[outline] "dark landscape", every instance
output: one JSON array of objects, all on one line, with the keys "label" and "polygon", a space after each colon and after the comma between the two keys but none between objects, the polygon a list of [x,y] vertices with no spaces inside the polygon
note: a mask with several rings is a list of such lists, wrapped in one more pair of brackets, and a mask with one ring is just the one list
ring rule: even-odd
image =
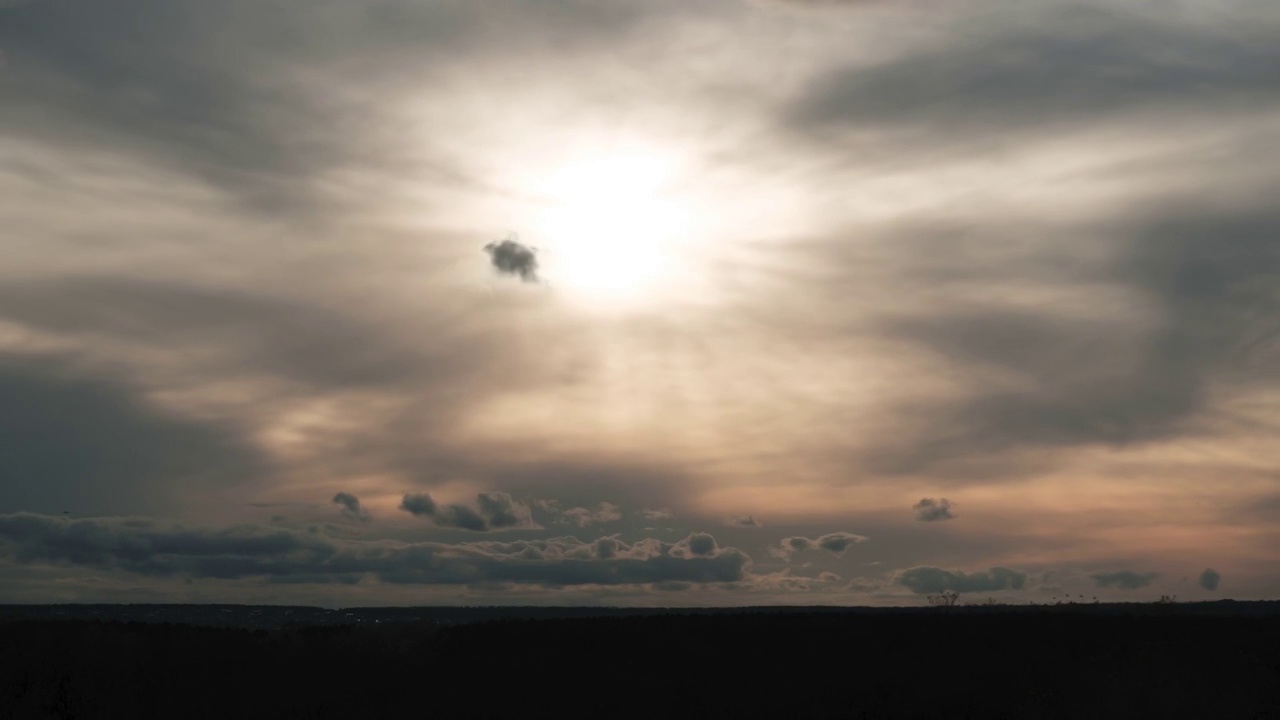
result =
[{"label": "dark landscape", "polygon": [[1280,602],[1221,602],[1206,603],[866,608],[621,609],[617,608],[363,608],[332,610],[303,607],[136,605],[5,606],[0,612],[0,718],[89,718],[672,717],[1025,718],[1264,718],[1280,713]]}]

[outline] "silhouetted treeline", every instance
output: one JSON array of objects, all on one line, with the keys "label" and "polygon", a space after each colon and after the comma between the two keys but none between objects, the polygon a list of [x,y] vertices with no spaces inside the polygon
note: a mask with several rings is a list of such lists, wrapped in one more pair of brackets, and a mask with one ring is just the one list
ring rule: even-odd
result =
[{"label": "silhouetted treeline", "polygon": [[955,612],[926,610],[912,613],[811,613],[678,615],[548,620],[507,620],[448,626],[430,623],[325,626],[259,630],[74,620],[23,620],[0,624],[0,718],[190,718],[691,717],[994,718],[1280,718],[1280,617],[1229,617],[1166,613],[1132,614]]}]

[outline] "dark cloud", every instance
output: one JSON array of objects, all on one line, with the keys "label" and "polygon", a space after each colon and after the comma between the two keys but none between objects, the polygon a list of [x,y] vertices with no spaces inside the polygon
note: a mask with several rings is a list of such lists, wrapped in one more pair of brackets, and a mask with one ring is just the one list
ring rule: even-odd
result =
[{"label": "dark cloud", "polygon": [[718,549],[716,541],[711,535],[704,533],[696,533],[688,537],[688,547],[690,552],[696,556],[711,556],[715,555]]},{"label": "dark cloud", "polygon": [[267,460],[232,428],[189,420],[151,405],[138,392],[121,383],[83,377],[77,368],[57,358],[38,357],[20,360],[0,357],[0,486],[0,511],[147,512],[170,508],[188,493],[238,486],[261,477],[270,470]]},{"label": "dark cloud", "polygon": [[924,522],[943,521],[954,519],[951,509],[951,503],[945,498],[937,499],[923,498],[912,507],[916,512],[916,519]]},{"label": "dark cloud", "polygon": [[750,515],[736,515],[723,519],[726,525],[737,527],[748,527],[752,528],[759,527],[763,527],[763,522]]},{"label": "dark cloud", "polygon": [[936,477],[961,476],[965,462],[1005,460],[1013,465],[978,464],[974,472],[990,478],[1050,461],[1043,450],[1094,445],[1118,447],[1198,434],[1210,428],[1198,422],[1211,410],[1206,389],[1217,378],[1253,387],[1275,387],[1280,377],[1265,360],[1275,349],[1265,343],[1276,331],[1275,312],[1280,305],[1280,248],[1272,240],[1280,230],[1280,215],[1271,210],[1228,214],[1194,211],[1194,200],[1177,210],[1161,205],[1136,210],[1141,218],[1083,232],[1113,240],[1119,249],[1111,264],[1093,268],[1089,281],[1143,301],[1150,312],[1144,317],[1106,314],[1089,317],[1050,306],[1036,311],[999,305],[936,307],[920,317],[899,317],[886,321],[885,332],[928,351],[971,378],[960,400],[914,402],[897,407],[895,418],[903,424],[866,454],[870,467],[884,473],[933,473]]},{"label": "dark cloud", "polygon": [[366,521],[369,519],[369,515],[362,507],[359,498],[351,493],[343,492],[339,492],[333,497],[331,502],[339,505],[343,508],[342,512],[345,517]]},{"label": "dark cloud", "polygon": [[25,513],[0,515],[0,552],[18,563],[68,565],[123,571],[155,577],[236,578],[264,578],[275,582],[352,583],[367,575],[393,584],[509,584],[550,586],[623,585],[680,582],[694,584],[738,582],[746,578],[751,558],[733,548],[717,548],[713,554],[693,556],[681,554],[676,545],[649,538],[629,545],[611,537],[588,543],[567,537],[506,543],[491,542],[448,544],[341,539],[325,533],[255,526],[216,529],[163,525],[147,519],[110,518],[75,520]]},{"label": "dark cloud", "polygon": [[419,517],[429,518],[439,527],[460,529],[481,532],[511,529],[539,529],[528,506],[504,492],[489,492],[477,494],[477,509],[459,504],[440,506],[426,493],[408,493],[403,496],[400,509]]},{"label": "dark cloud", "polygon": [[868,541],[867,537],[847,532],[834,532],[825,534],[815,538],[796,536],[784,538],[780,543],[780,547],[771,551],[775,556],[788,557],[795,552],[819,549],[827,551],[839,557],[854,544]]},{"label": "dark cloud", "polygon": [[969,573],[945,570],[935,567],[918,567],[902,571],[895,581],[917,594],[936,593],[947,591],[961,592],[988,592],[1009,589],[1019,590],[1023,588],[1027,577],[1025,573],[1001,567],[992,568],[988,571]]},{"label": "dark cloud", "polygon": [[1221,579],[1221,574],[1212,569],[1205,569],[1200,575],[1198,579],[1198,585],[1203,589],[1213,591],[1218,589]]},{"label": "dark cloud", "polygon": [[488,526],[493,529],[537,527],[533,521],[529,507],[525,504],[516,500],[506,493],[502,492],[478,493],[477,500],[481,515],[485,520]]},{"label": "dark cloud", "polygon": [[1072,122],[1095,124],[1109,115],[1135,111],[1221,112],[1252,107],[1275,107],[1280,80],[1274,69],[1280,61],[1280,45],[1260,31],[1241,33],[1239,27],[1183,26],[1167,15],[1144,17],[1121,10],[1086,5],[1053,8],[1046,15],[1031,8],[1034,20],[999,23],[993,31],[949,34],[945,45],[871,67],[859,66],[836,70],[816,80],[789,111],[786,121],[792,127],[815,131],[840,127],[925,131],[946,130],[934,142],[985,136],[998,138],[1025,131],[1043,133]]},{"label": "dark cloud", "polygon": [[499,273],[516,276],[526,282],[538,282],[538,263],[536,249],[522,244],[512,238],[487,244],[483,249],[490,255],[492,267]]},{"label": "dark cloud", "polygon": [[434,516],[438,510],[438,504],[426,493],[413,493],[409,494],[405,494],[399,508],[416,516]]},{"label": "dark cloud", "polygon": [[1098,588],[1116,588],[1129,590],[1142,588],[1151,584],[1155,579],[1159,577],[1157,573],[1139,573],[1131,571],[1120,571],[1108,573],[1098,573],[1091,576]]}]

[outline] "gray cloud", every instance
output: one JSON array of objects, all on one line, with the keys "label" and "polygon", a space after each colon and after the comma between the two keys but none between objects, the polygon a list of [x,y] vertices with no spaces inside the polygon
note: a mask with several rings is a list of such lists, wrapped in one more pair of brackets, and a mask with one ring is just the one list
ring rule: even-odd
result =
[{"label": "gray cloud", "polygon": [[569,537],[527,541],[449,544],[343,540],[324,533],[245,525],[222,529],[196,528],[161,524],[146,519],[110,518],[76,520],[24,513],[0,515],[0,552],[22,564],[62,564],[123,571],[155,577],[236,578],[263,578],[276,582],[357,582],[364,574],[392,584],[461,584],[504,583],[547,586],[620,585],[678,582],[695,584],[736,582],[746,579],[751,558],[733,548],[716,547],[711,554],[683,556],[676,545],[649,538],[630,545],[609,537],[587,543]]},{"label": "gray cloud", "polygon": [[736,527],[747,527],[752,528],[764,526],[763,522],[751,515],[735,515],[724,518],[724,524]]},{"label": "gray cloud", "polygon": [[813,538],[798,536],[784,538],[780,543],[780,547],[770,551],[773,555],[781,557],[789,557],[792,553],[810,550],[823,550],[839,557],[853,545],[867,541],[867,537],[847,532],[832,532]]},{"label": "gray cloud", "polygon": [[1275,40],[1257,31],[1241,34],[1237,26],[1184,25],[1168,15],[1147,17],[1097,5],[1053,7],[1046,13],[1032,7],[1033,21],[997,23],[995,31],[951,34],[944,46],[870,67],[857,66],[834,71],[817,79],[788,112],[787,124],[810,131],[845,126],[931,132],[944,128],[946,137],[972,140],[975,135],[1003,136],[1024,131],[1043,132],[1070,122],[1096,124],[1108,114],[1142,111],[1222,112],[1257,106],[1275,107],[1280,81],[1272,70],[1280,60]]},{"label": "gray cloud", "polygon": [[412,493],[405,494],[399,508],[416,516],[434,516],[438,510],[438,504],[426,493]]},{"label": "gray cloud", "polygon": [[343,508],[342,512],[344,517],[366,521],[369,519],[369,515],[362,507],[359,498],[351,493],[343,492],[339,492],[332,499],[331,503],[339,505]]},{"label": "gray cloud", "polygon": [[1001,567],[992,568],[988,571],[969,573],[950,571],[935,567],[917,567],[901,572],[895,581],[917,594],[936,593],[947,591],[962,592],[987,592],[1008,589],[1021,590],[1024,585],[1027,577],[1025,573]]},{"label": "gray cloud", "polygon": [[945,498],[937,499],[923,498],[912,507],[916,512],[916,520],[929,522],[950,520],[955,518],[951,511],[951,503]]},{"label": "gray cloud", "polygon": [[1160,576],[1156,573],[1139,573],[1131,571],[1120,571],[1108,573],[1098,573],[1091,576],[1098,588],[1116,588],[1129,590],[1142,588],[1148,586]]},{"label": "gray cloud", "polygon": [[430,518],[438,527],[454,528],[479,532],[513,529],[540,529],[539,525],[534,522],[530,508],[505,492],[489,492],[477,494],[477,509],[459,504],[440,506],[426,493],[405,493],[399,508],[418,517]]},{"label": "gray cloud", "polygon": [[71,277],[55,284],[11,282],[0,289],[0,316],[45,331],[144,344],[164,342],[166,346],[197,352],[214,343],[221,355],[235,361],[242,372],[251,368],[324,388],[357,387],[399,383],[422,372],[424,367],[439,372],[463,371],[462,361],[431,356],[390,338],[383,327],[313,304],[306,304],[224,288],[204,288],[199,285],[101,277]]},{"label": "gray cloud", "polygon": [[[1049,307],[1036,311],[994,305],[930,309],[927,315],[886,319],[885,332],[914,344],[970,375],[968,391],[958,399],[904,403],[894,413],[901,426],[866,453],[869,467],[885,473],[932,473],[939,477],[962,475],[964,462],[984,460],[973,472],[990,477],[1048,461],[1044,453],[1018,458],[1018,451],[1098,445],[1123,446],[1192,435],[1207,430],[1197,422],[1210,408],[1206,388],[1213,379],[1223,378],[1260,387],[1275,386],[1280,378],[1261,361],[1275,330],[1274,313],[1280,294],[1280,249],[1271,240],[1280,230],[1280,216],[1270,210],[1229,214],[1195,210],[1193,201],[1177,212],[1162,206],[1142,209],[1138,219],[1092,230],[1095,237],[1112,237],[1121,249],[1110,265],[1092,269],[1092,283],[1112,287],[1152,308],[1149,318],[1115,315],[1087,318]],[[1001,458],[1015,463],[1007,469],[990,463]]]},{"label": "gray cloud", "polygon": [[269,472],[269,462],[244,438],[227,426],[184,419],[147,403],[140,394],[119,383],[81,377],[76,367],[57,358],[35,357],[21,360],[0,356],[0,461],[0,511],[147,512],[169,508],[190,492],[240,486]]},{"label": "gray cloud", "polygon": [[[394,120],[365,94],[333,93],[334,85],[376,88],[384,93],[447,70],[462,57],[494,59],[516,57],[550,43],[563,53],[625,34],[646,16],[640,9],[578,0],[568,0],[549,12],[541,3],[504,0],[484,7],[412,0],[372,0],[356,8],[337,1],[265,0],[138,2],[131,0],[57,0],[8,11],[0,35],[7,59],[5,101],[0,107],[0,128],[19,128],[28,136],[70,145],[105,136],[115,148],[132,151],[199,175],[253,204],[271,209],[305,206],[314,209],[315,179],[352,164],[398,163]],[[442,168],[445,178],[457,178],[456,169]]]},{"label": "gray cloud", "polygon": [[704,533],[696,533],[688,537],[688,547],[690,552],[696,556],[711,556],[715,555],[718,549],[716,541],[711,535]]},{"label": "gray cloud", "polygon": [[[587,485],[594,491],[616,484],[619,497],[642,491],[669,501],[671,491],[684,487],[681,474],[647,459],[640,461],[600,454],[584,459],[565,454],[550,461],[527,462],[497,448],[479,452],[473,441],[460,448],[449,438],[454,416],[491,391],[537,385],[549,368],[522,350],[522,341],[462,307],[460,312],[435,315],[416,313],[411,331],[388,321],[382,309],[360,316],[345,308],[341,310],[254,292],[201,284],[72,276],[51,284],[19,280],[0,285],[0,319],[67,342],[54,359],[73,384],[106,388],[109,394],[186,391],[213,384],[251,382],[259,389],[233,409],[234,422],[209,430],[224,437],[225,458],[207,460],[210,470],[257,452],[248,445],[234,453],[235,431],[254,436],[262,423],[295,402],[345,401],[351,392],[361,400],[384,396],[380,409],[366,418],[369,428],[338,434],[321,429],[305,439],[308,451],[324,456],[325,472],[358,475],[393,472],[408,477],[463,475],[496,489],[537,487],[570,496]],[[124,503],[104,507],[114,512],[145,510],[152,506]],[[261,473],[248,465],[235,472],[248,478]],[[15,505],[8,509],[54,509],[42,506]]]},{"label": "gray cloud", "polygon": [[510,238],[487,244],[483,249],[489,254],[493,268],[501,274],[516,276],[526,282],[535,282],[539,280],[537,272],[538,268],[536,249],[522,244],[514,239]]},{"label": "gray cloud", "polygon": [[1213,591],[1218,589],[1221,579],[1221,574],[1212,569],[1205,569],[1200,575],[1198,579],[1198,585],[1203,589]]},{"label": "gray cloud", "polygon": [[581,507],[574,507],[556,511],[562,520],[574,523],[581,527],[593,524],[600,524],[620,521],[623,517],[618,505],[607,502],[601,502],[595,508]]}]

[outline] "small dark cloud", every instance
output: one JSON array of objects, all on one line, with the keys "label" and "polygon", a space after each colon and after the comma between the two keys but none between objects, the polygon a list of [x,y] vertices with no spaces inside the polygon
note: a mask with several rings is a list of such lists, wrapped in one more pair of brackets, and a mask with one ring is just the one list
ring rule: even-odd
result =
[{"label": "small dark cloud", "polygon": [[368,514],[362,507],[359,498],[351,493],[343,492],[339,492],[332,498],[331,503],[339,505],[343,508],[342,512],[344,517],[366,521],[370,519]]},{"label": "small dark cloud", "polygon": [[912,507],[916,512],[916,520],[929,522],[950,520],[955,518],[951,511],[951,502],[945,498],[936,499],[928,498],[923,498]]},{"label": "small dark cloud", "polygon": [[790,557],[791,553],[811,550],[823,550],[831,553],[839,557],[853,545],[867,541],[867,537],[847,532],[833,532],[814,538],[799,536],[784,538],[781,542],[779,547],[770,551],[775,557]]},{"label": "small dark cloud", "polygon": [[428,493],[412,493],[404,495],[399,508],[416,516],[434,516],[438,510],[438,506]]},{"label": "small dark cloud", "polygon": [[1155,573],[1139,573],[1131,571],[1120,571],[1109,573],[1098,573],[1091,576],[1098,588],[1114,588],[1130,590],[1142,588],[1150,585],[1159,575]]},{"label": "small dark cloud", "polygon": [[538,282],[538,263],[536,249],[520,243],[514,237],[487,244],[483,249],[490,255],[492,267],[501,274],[516,276],[526,282]]},{"label": "small dark cloud", "polygon": [[937,593],[948,591],[961,592],[988,592],[1009,589],[1022,589],[1027,577],[1025,573],[1001,567],[992,568],[988,571],[969,573],[950,571],[935,567],[915,567],[902,572],[895,581],[918,594]]},{"label": "small dark cloud", "polygon": [[477,508],[456,504],[441,506],[427,493],[408,493],[404,495],[399,508],[416,516],[430,519],[439,527],[460,529],[481,532],[509,529],[535,529],[539,527],[534,521],[529,506],[504,492],[489,492],[477,494]]},{"label": "small dark cloud", "polygon": [[697,556],[711,556],[715,554],[717,550],[717,542],[711,535],[704,533],[695,533],[688,538],[688,546],[691,553]]},{"label": "small dark cloud", "polygon": [[599,538],[595,544],[595,556],[601,559],[609,559],[615,557],[619,551],[624,548],[623,543],[614,537]]},{"label": "small dark cloud", "polygon": [[735,527],[748,527],[750,528],[763,527],[763,522],[751,515],[725,517],[724,524]]},{"label": "small dark cloud", "polygon": [[1199,577],[1198,582],[1199,586],[1203,589],[1213,591],[1218,589],[1221,579],[1221,574],[1212,569],[1205,569]]}]

